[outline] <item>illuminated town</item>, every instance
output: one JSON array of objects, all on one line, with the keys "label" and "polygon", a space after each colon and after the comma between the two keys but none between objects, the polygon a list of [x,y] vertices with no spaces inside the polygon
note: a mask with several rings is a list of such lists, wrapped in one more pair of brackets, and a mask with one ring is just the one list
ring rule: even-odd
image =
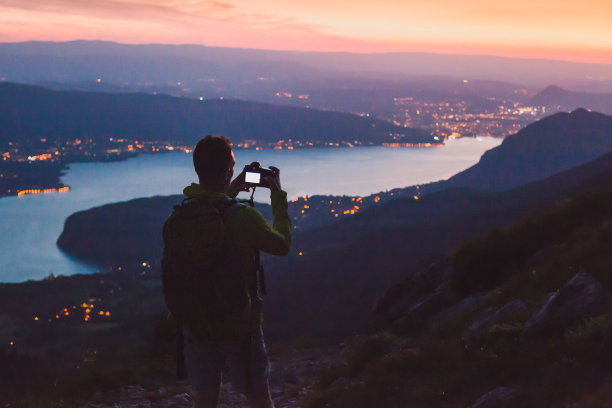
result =
[{"label": "illuminated town", "polygon": [[469,136],[489,136],[502,137],[515,133],[528,124],[544,116],[551,111],[551,107],[522,105],[518,102],[498,101],[491,97],[486,99],[490,102],[490,107],[477,109],[469,106],[465,101],[449,102],[426,102],[418,101],[411,97],[394,98],[393,122],[397,125],[402,125],[408,127],[427,128],[432,130],[441,140]]},{"label": "illuminated town", "polygon": [[[194,147],[180,143],[133,140],[122,138],[109,138],[102,143],[89,138],[79,138],[58,143],[41,137],[40,140],[23,142],[10,141],[0,148],[0,196],[18,196],[69,191],[69,187],[60,183],[59,178],[66,165],[73,162],[94,161],[98,162],[124,160],[143,153],[152,154],[176,151],[191,153]],[[507,100],[497,100],[493,97],[487,97],[486,102],[475,105],[462,100],[435,102],[419,100],[415,97],[393,97],[393,110],[380,117],[399,126],[426,129],[433,134],[433,143],[406,143],[400,134],[389,134],[394,141],[380,143],[387,148],[429,148],[443,145],[444,141],[453,138],[480,136],[503,137],[515,133],[528,124],[559,108],[555,106],[533,106]],[[269,143],[253,140],[243,140],[236,143],[235,148],[260,150],[265,149],[288,150],[318,147],[354,147],[375,144],[354,140],[347,140],[339,142],[293,140],[287,139]],[[309,102],[309,94],[280,91],[276,93],[276,98],[295,99]],[[366,112],[355,112],[362,116],[371,116]],[[518,89],[514,92],[523,93],[527,91]]]},{"label": "illuminated town", "polygon": [[293,229],[312,228],[318,225],[323,225],[334,219],[350,216],[358,213],[373,205],[380,204],[391,198],[406,197],[412,200],[419,200],[421,196],[421,186],[417,185],[411,187],[394,189],[363,197],[361,196],[326,196],[322,195],[310,196],[303,196],[295,198],[289,202],[289,214],[292,220]]},{"label": "illuminated town", "polygon": [[[422,98],[417,96],[401,96],[393,97],[392,108],[388,111],[374,115],[369,112],[352,112],[363,117],[376,116],[381,119],[387,120],[398,126],[421,128],[431,130],[441,141],[453,138],[472,136],[487,136],[502,137],[515,133],[526,125],[551,113],[559,110],[560,106],[536,106],[523,102],[529,94],[529,90],[517,87],[514,91],[514,97],[502,98],[492,96],[480,98],[470,101],[457,97],[447,96]],[[312,99],[309,94],[286,91],[277,91],[274,96],[280,101],[292,101],[299,106],[311,108]],[[388,147],[427,147],[405,144],[396,144]],[[328,110],[323,102],[322,110]],[[464,84],[468,84],[469,80],[463,80]]]}]

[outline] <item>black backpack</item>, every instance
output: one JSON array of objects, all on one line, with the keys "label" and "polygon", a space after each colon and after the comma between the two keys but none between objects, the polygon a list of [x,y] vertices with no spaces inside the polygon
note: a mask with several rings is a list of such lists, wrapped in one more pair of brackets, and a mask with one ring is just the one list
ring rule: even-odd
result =
[{"label": "black backpack", "polygon": [[240,343],[247,337],[251,324],[251,296],[249,292],[248,273],[242,264],[231,237],[224,223],[224,217],[241,205],[234,200],[228,200],[217,204],[201,199],[175,206],[172,213],[164,224],[163,232],[164,248],[162,263],[162,279],[165,301],[168,309],[179,325],[188,328],[198,340],[226,343]]}]

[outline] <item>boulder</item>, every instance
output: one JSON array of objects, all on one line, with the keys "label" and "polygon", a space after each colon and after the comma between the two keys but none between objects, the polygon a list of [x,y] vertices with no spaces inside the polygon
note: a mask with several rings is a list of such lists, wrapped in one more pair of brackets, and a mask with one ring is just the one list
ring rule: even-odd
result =
[{"label": "boulder", "polygon": [[483,310],[472,324],[468,328],[464,333],[462,337],[468,339],[474,336],[485,332],[493,325],[498,322],[518,315],[526,310],[527,310],[527,304],[523,301],[519,299],[515,299],[498,308],[494,307],[490,307]]},{"label": "boulder", "polygon": [[600,313],[606,305],[608,298],[606,291],[596,278],[587,273],[578,273],[559,290],[551,295],[540,309],[534,313],[526,323],[523,332],[523,338],[527,339],[540,336],[557,334],[579,323],[584,318]]},{"label": "boulder", "polygon": [[426,324],[429,318],[440,311],[450,303],[449,295],[445,288],[441,287],[437,289],[437,290],[414,303],[409,309],[405,311],[401,318],[396,321],[394,327],[396,332],[401,333],[406,333],[423,328]]},{"label": "boulder", "polygon": [[508,387],[498,387],[483,395],[473,404],[469,408],[512,408],[519,407],[517,392],[515,389]]},{"label": "boulder", "polygon": [[554,244],[539,250],[533,254],[527,259],[526,264],[526,269],[531,269],[535,267],[544,261],[562,247],[562,245]]},{"label": "boulder", "polygon": [[438,313],[432,318],[432,326],[434,329],[438,329],[452,322],[465,317],[474,312],[481,306],[481,296],[470,296],[463,299]]},{"label": "boulder", "polygon": [[425,297],[431,294],[443,281],[443,277],[448,264],[445,263],[434,263],[427,268],[412,274],[399,283],[390,288],[376,303],[374,310],[378,315],[383,316],[389,321],[394,321],[401,317],[405,312]]}]

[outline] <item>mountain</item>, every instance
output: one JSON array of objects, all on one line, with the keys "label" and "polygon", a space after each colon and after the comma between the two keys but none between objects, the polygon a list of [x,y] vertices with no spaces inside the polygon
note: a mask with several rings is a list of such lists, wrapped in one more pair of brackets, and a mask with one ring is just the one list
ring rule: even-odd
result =
[{"label": "mountain", "polygon": [[583,108],[607,114],[612,114],[612,93],[593,93],[569,91],[556,86],[549,86],[538,93],[530,100],[533,105],[552,107],[557,110],[566,111],[570,111],[579,108]]},{"label": "mountain", "polygon": [[559,113],[542,119],[526,127],[517,133],[506,137],[501,145],[486,152],[477,164],[451,178],[444,184],[444,188],[455,187],[467,187],[495,191],[511,188],[547,177],[555,173],[594,159],[612,150],[612,117],[582,109],[578,109],[570,113]]},{"label": "mountain", "polygon": [[364,78],[387,78],[413,76],[452,76],[456,78],[500,80],[529,85],[543,86],[551,81],[566,86],[570,85],[587,86],[594,84],[612,89],[609,80],[612,66],[605,64],[591,64],[535,59],[525,59],[475,55],[451,55],[424,53],[336,53],[279,51],[225,48],[194,45],[165,45],[161,44],[131,45],[97,41],[74,41],[70,42],[29,42],[0,44],[0,76],[9,81],[32,83],[41,81],[64,82],[91,80],[101,77],[113,82],[139,84],[154,82],[160,85],[183,81],[193,84],[213,78],[220,81],[263,78],[296,80],[354,75]]},{"label": "mountain", "polygon": [[422,130],[400,127],[377,119],[336,112],[327,112],[295,107],[285,107],[235,100],[198,100],[160,95],[132,94],[114,94],[83,92],[60,92],[37,87],[0,82],[0,142],[45,138],[57,142],[61,142],[78,138],[91,138],[95,141],[107,140],[111,137],[145,141],[169,141],[193,144],[206,134],[222,134],[231,138],[234,143],[250,140],[266,143],[275,143],[279,140],[320,144],[347,142],[353,143],[376,144],[392,141],[417,142],[429,142],[433,140],[429,133]]}]

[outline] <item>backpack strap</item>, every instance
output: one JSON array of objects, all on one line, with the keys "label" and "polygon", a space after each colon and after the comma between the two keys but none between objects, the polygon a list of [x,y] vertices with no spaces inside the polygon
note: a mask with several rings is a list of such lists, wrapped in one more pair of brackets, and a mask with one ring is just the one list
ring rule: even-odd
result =
[{"label": "backpack strap", "polygon": [[[259,282],[259,292],[262,296],[266,296],[267,294],[264,268],[261,263],[260,256],[260,251],[256,249],[255,260],[255,280]],[[248,199],[248,204],[253,208],[255,207],[254,203],[254,199],[255,187],[253,187],[253,191],[249,200]]]},{"label": "backpack strap", "polygon": [[232,199],[224,201],[220,204],[215,205],[215,207],[219,212],[223,218],[225,218],[234,211],[240,207],[239,202],[235,199]]}]

